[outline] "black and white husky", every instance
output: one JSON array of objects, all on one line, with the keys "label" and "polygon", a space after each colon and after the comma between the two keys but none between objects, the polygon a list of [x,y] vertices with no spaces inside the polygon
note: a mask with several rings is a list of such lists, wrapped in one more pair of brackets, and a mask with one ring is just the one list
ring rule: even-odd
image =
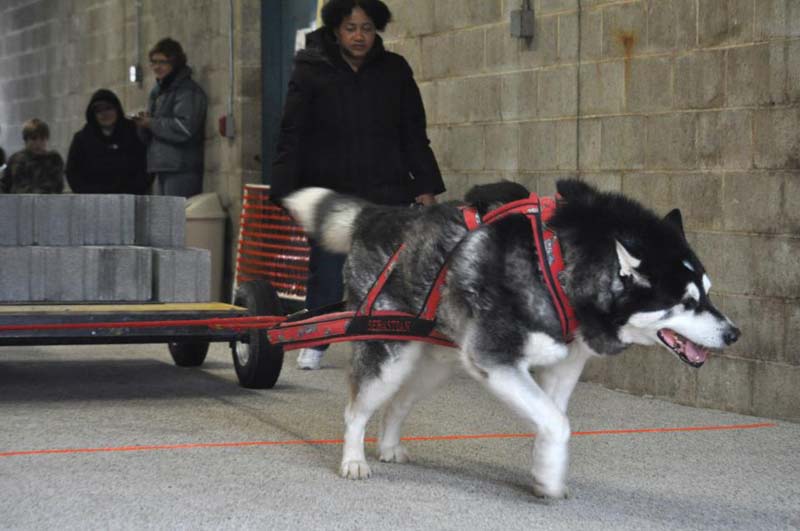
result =
[{"label": "black and white husky", "polygon": [[[416,312],[446,259],[449,267],[435,326],[459,345],[459,357],[467,372],[534,426],[537,432],[533,455],[533,488],[536,495],[555,498],[565,497],[570,427],[566,414],[568,401],[588,357],[595,355],[613,355],[633,344],[663,346],[694,367],[703,364],[710,349],[720,349],[736,341],[740,330],[710,302],[710,279],[684,236],[680,213],[675,210],[662,219],[639,204],[619,194],[600,192],[577,179],[558,182],[559,204],[549,226],[557,235],[566,264],[560,280],[580,324],[573,342],[564,341],[558,316],[539,274],[530,221],[517,214],[469,232],[457,204],[447,203],[419,209],[378,206],[321,188],[306,188],[291,195],[283,202],[308,233],[330,251],[349,254],[344,271],[348,305],[359,304],[399,244],[406,244],[374,309]],[[454,364],[434,354],[431,346],[420,342],[369,341],[353,343],[350,400],[345,412],[346,430],[340,474],[345,478],[362,479],[371,475],[364,453],[365,428],[374,411],[386,405],[379,438],[380,461],[404,463],[410,458],[401,443],[401,426],[413,404],[444,381]],[[522,186],[509,183],[473,188],[466,200],[484,210],[528,195]]]}]

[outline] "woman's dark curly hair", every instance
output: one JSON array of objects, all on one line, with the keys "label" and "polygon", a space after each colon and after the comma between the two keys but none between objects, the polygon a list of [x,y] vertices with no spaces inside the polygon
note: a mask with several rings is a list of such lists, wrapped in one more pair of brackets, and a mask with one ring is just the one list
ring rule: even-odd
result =
[{"label": "woman's dark curly hair", "polygon": [[323,7],[321,11],[321,16],[324,26],[331,29],[338,28],[341,24],[344,18],[350,15],[354,8],[358,7],[362,9],[372,21],[378,31],[383,31],[391,19],[391,12],[386,4],[380,0],[329,0]]},{"label": "woman's dark curly hair", "polygon": [[154,54],[162,54],[170,60],[173,68],[177,71],[187,64],[187,57],[180,43],[170,37],[159,40],[154,47],[149,52],[148,56],[151,60]]}]

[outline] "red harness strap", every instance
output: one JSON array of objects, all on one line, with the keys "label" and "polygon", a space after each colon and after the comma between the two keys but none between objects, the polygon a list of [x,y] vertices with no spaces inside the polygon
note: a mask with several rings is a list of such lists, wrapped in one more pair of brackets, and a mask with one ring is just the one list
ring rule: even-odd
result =
[{"label": "red harness strap", "polygon": [[[540,197],[533,192],[528,198],[504,205],[486,214],[481,222],[489,224],[514,214],[522,214],[529,218],[538,259],[538,266],[544,283],[549,293],[559,319],[563,337],[568,342],[572,341],[578,324],[574,309],[570,304],[559,279],[559,275],[564,269],[563,258],[556,234],[547,227],[547,223],[555,213],[557,203],[554,197]],[[446,277],[447,268],[446,263],[436,278],[430,294],[420,315],[421,318],[434,320]],[[475,230],[480,225],[481,221],[475,209],[462,207],[465,222],[469,230]]]},{"label": "red harness strap", "polygon": [[[521,214],[529,218],[538,260],[538,266],[544,283],[549,293],[559,319],[564,339],[568,342],[573,340],[578,321],[559,280],[559,274],[564,268],[563,258],[557,237],[553,231],[547,228],[547,223],[555,213],[556,201],[552,196],[542,198],[534,194],[527,198],[507,204],[486,214],[482,221],[475,208],[460,207],[467,227],[470,231],[475,230],[483,223],[493,223],[510,215]],[[446,261],[439,272],[419,313],[415,317],[409,316],[402,319],[402,327],[409,336],[420,336],[435,332],[435,320],[448,269]],[[374,329],[378,324],[379,316],[373,315],[372,306],[386,283],[404,245],[401,245],[394,253],[365,298],[347,330],[348,334],[362,334],[369,328]],[[398,326],[397,316],[393,316],[393,327]]]}]

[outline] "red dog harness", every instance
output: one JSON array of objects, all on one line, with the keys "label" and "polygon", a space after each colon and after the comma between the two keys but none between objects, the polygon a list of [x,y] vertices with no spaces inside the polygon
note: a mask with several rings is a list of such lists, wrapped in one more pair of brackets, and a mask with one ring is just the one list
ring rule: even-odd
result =
[{"label": "red dog harness", "polygon": [[[530,220],[538,261],[538,269],[558,315],[564,340],[568,342],[572,341],[578,324],[574,311],[558,279],[564,268],[562,253],[555,233],[547,227],[547,223],[555,213],[556,199],[549,197],[540,198],[534,193],[527,198],[504,205],[486,214],[482,221],[475,208],[461,207],[467,229],[474,231],[482,224],[493,223],[511,215],[525,215]],[[372,308],[390,275],[405,245],[403,243],[392,256],[362,302],[346,332],[358,335],[366,333],[404,333],[417,337],[434,333],[436,315],[445,283],[448,269],[446,261],[439,272],[420,312],[416,315],[401,319],[395,315],[384,321],[373,314]]]},{"label": "red dog harness", "polygon": [[[528,217],[530,221],[538,260],[538,268],[558,315],[564,339],[568,342],[574,340],[574,333],[578,326],[578,322],[573,308],[570,304],[560,280],[561,274],[565,266],[559,242],[555,233],[549,229],[547,223],[554,216],[557,205],[557,198],[551,197],[540,197],[533,192],[528,198],[504,205],[484,215],[484,223],[491,223],[513,214],[522,214]],[[467,227],[471,226],[468,220]]]}]

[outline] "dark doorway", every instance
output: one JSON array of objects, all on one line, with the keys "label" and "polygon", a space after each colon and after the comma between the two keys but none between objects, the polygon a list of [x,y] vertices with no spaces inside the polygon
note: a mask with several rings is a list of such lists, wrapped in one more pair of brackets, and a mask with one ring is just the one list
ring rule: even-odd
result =
[{"label": "dark doorway", "polygon": [[262,0],[261,40],[262,68],[262,161],[263,159],[262,182],[269,184],[271,180],[271,165],[277,140],[281,115],[294,56],[297,31],[311,26],[316,18],[318,0]]}]

